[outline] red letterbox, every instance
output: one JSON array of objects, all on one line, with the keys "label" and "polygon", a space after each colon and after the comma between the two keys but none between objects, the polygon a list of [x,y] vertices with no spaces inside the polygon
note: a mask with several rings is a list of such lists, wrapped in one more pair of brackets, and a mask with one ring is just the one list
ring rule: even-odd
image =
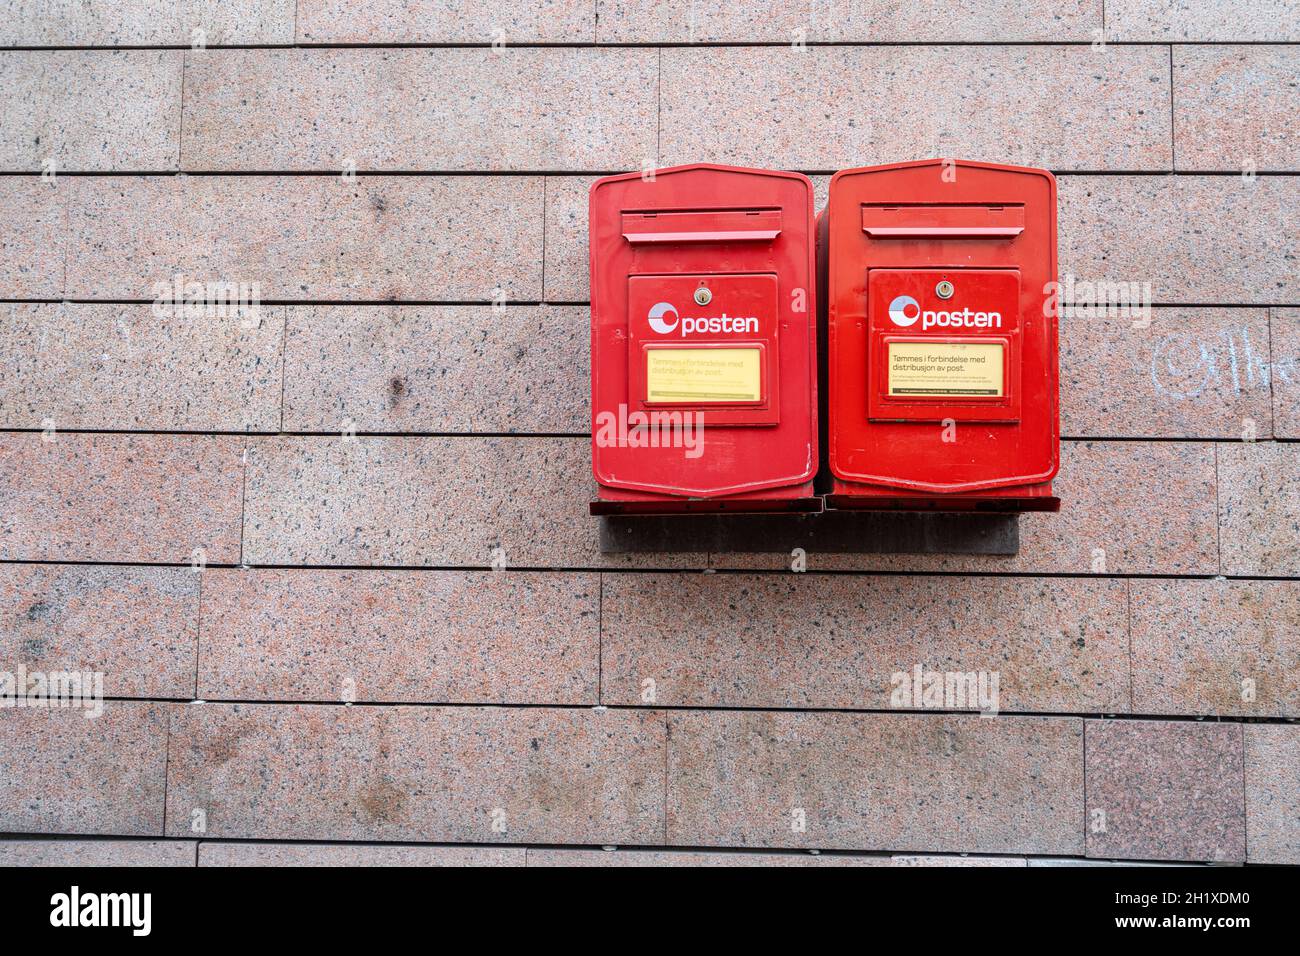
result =
[{"label": "red letterbox", "polygon": [[1045,170],[967,162],[932,160],[841,171],[832,178],[827,206],[819,218],[820,239],[827,256],[827,404],[830,507],[923,510],[1058,510],[1050,485],[1058,469],[1058,388],[1056,303],[1057,260],[1055,179]]},{"label": "red letterbox", "polygon": [[817,467],[815,254],[811,182],[800,174],[697,164],[656,171],[653,177],[635,173],[605,177],[592,184],[590,200],[592,416],[592,469],[599,487],[592,514],[818,510],[812,484]]}]

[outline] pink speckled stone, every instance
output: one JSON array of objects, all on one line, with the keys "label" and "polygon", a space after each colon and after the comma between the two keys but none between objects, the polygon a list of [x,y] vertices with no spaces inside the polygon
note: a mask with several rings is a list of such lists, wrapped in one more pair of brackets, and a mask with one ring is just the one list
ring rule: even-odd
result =
[{"label": "pink speckled stone", "polygon": [[335,436],[260,438],[250,443],[245,512],[245,559],[253,564],[488,567],[500,547],[507,567],[556,568],[604,566],[703,567],[708,555],[599,555],[598,524],[587,511],[595,487],[590,468],[590,441],[582,438],[359,437],[349,442]]},{"label": "pink speckled stone", "polygon": [[225,843],[206,841],[199,844],[198,866],[275,867],[409,867],[524,866],[526,849],[510,847],[427,846],[411,845],[256,843]]},{"label": "pink speckled stone", "polygon": [[153,867],[192,867],[196,865],[196,842],[180,840],[80,840],[0,839],[0,866],[11,867],[115,867],[130,866]]},{"label": "pink speckled stone", "polygon": [[98,718],[88,718],[84,709],[0,709],[0,831],[20,832],[158,836],[162,834],[167,752],[167,705],[150,702],[107,702]]},{"label": "pink speckled stone", "polygon": [[1234,724],[1190,722],[1086,720],[1087,806],[1087,853],[1088,857],[1225,862],[1241,862],[1245,856],[1245,820],[1243,796],[1242,727]]},{"label": "pink speckled stone", "polygon": [[1300,438],[1300,309],[1275,309],[1270,311],[1270,322],[1273,370],[1272,387],[1273,393],[1274,433],[1277,437]]},{"label": "pink speckled stone", "polygon": [[[1082,853],[1083,747],[1082,721],[1071,718],[1000,717],[802,712],[707,711],[674,713],[669,717],[668,844],[690,845],[835,848],[913,852],[1038,853],[1073,854]],[[797,809],[803,809],[804,832],[794,831]]]},{"label": "pink speckled stone", "polygon": [[869,0],[839,7],[808,0],[665,0],[651,4],[641,0],[598,0],[599,13],[598,40],[603,43],[653,42],[657,43],[754,42],[835,41],[871,42],[1036,41],[1090,40],[1102,24],[1101,0],[1035,0],[1029,3],[1006,0],[966,0],[959,9],[933,2],[903,4]]},{"label": "pink speckled stone", "polygon": [[1216,42],[1249,41],[1276,43],[1300,40],[1300,10],[1292,0],[1166,0],[1106,0],[1106,35],[1110,40],[1147,42],[1188,41]]},{"label": "pink speckled stone", "polygon": [[540,299],[542,266],[543,186],[539,177],[360,177],[349,183],[340,177],[202,177],[80,178],[59,184],[70,196],[68,297],[154,298],[153,285],[181,273],[186,281],[259,283],[261,299],[350,299],[491,300],[498,287],[511,299]]},{"label": "pink speckled stone", "polygon": [[279,429],[282,379],[281,351],[284,335],[284,309],[261,305],[257,323],[231,315],[194,318],[155,316],[152,305],[60,304],[0,304],[7,334],[0,341],[0,365],[9,373],[0,379],[0,427],[38,429],[47,418],[59,428],[137,430],[229,431]]},{"label": "pink speckled stone", "polygon": [[47,182],[34,178],[0,177],[0,295],[12,298],[43,298],[60,297],[64,287],[66,231],[66,206],[71,178]]},{"label": "pink speckled stone", "polygon": [[553,302],[587,302],[589,298],[589,191],[594,179],[583,177],[546,177],[546,224],[545,298]]},{"label": "pink speckled stone", "polygon": [[0,566],[0,670],[22,665],[29,671],[103,671],[103,692],[108,697],[190,697],[195,687],[195,658],[199,619],[199,575],[186,568],[13,564]]},{"label": "pink speckled stone", "polygon": [[1181,170],[1237,171],[1242,169],[1294,171],[1300,158],[1300,112],[1297,108],[1300,67],[1300,49],[1281,45],[1224,47],[1184,46],[1174,47],[1174,131],[1176,147],[1176,167]]},{"label": "pink speckled stone", "polygon": [[359,170],[587,170],[637,168],[655,155],[659,54],[653,49],[508,48],[226,50],[187,54],[182,152],[182,167],[195,170],[341,170],[349,160]]},{"label": "pink speckled stone", "polygon": [[654,703],[659,706],[890,709],[894,673],[910,674],[918,663],[927,671],[998,671],[998,706],[1001,711],[1100,712],[1128,711],[1129,686],[1125,583],[1118,581],[937,577],[862,577],[805,575],[605,575],[602,587],[602,703],[644,705],[645,681],[654,681]]},{"label": "pink speckled stone", "polygon": [[[1082,441],[1062,444],[1062,467],[1053,489],[1062,499],[1062,513],[1027,515],[1021,519],[1020,556],[1007,563],[1022,570],[1051,571],[1126,573],[1214,573],[1216,565],[1214,445],[1202,443]],[[997,559],[966,559],[963,564],[990,567],[1002,563]],[[1104,565],[1098,563],[1097,549],[1103,549]]]},{"label": "pink speckled stone", "polygon": [[736,852],[666,850],[588,850],[529,848],[527,852],[527,865],[531,867],[737,867],[871,867],[891,865],[890,857],[883,856],[793,853]]},{"label": "pink speckled stone", "polygon": [[1088,46],[974,46],[892,46],[883,57],[879,47],[790,47],[672,48],[662,50],[660,160],[663,165],[702,161],[782,169],[827,170],[941,156],[1071,170],[1168,169],[1171,161],[1168,53],[1158,47],[1110,47],[1102,54]]},{"label": "pink speckled stone", "polygon": [[492,4],[470,0],[371,0],[361,5],[348,0],[299,0],[297,5],[298,39],[310,43],[491,43],[591,43],[595,33],[595,12],[591,0],[493,0]]},{"label": "pink speckled stone", "polygon": [[172,723],[167,792],[169,834],[187,837],[194,809],[205,811],[207,837],[228,838],[565,844],[587,842],[643,845],[663,843],[664,729],[662,718],[648,712],[579,709],[195,704],[178,708]]},{"label": "pink speckled stone", "polygon": [[43,172],[47,160],[53,160],[57,171],[156,171],[177,169],[179,150],[182,53],[174,50],[73,50],[8,52],[0,57],[0,85],[7,91],[0,103],[0,170]]},{"label": "pink speckled stone", "polygon": [[1270,384],[1268,314],[1264,309],[1215,309],[1161,308],[1153,310],[1149,325],[1135,325],[1133,315],[1112,318],[1064,317],[1060,323],[1060,371],[1062,434],[1081,437],[1239,438],[1252,422],[1256,437],[1269,438],[1272,423]]},{"label": "pink speckled stone", "polygon": [[1023,858],[1005,857],[950,856],[893,856],[890,865],[909,867],[979,868],[1025,868],[1028,862]]},{"label": "pink speckled stone", "polygon": [[582,564],[580,556],[595,553],[596,529],[586,510],[591,482],[584,439],[482,438],[319,438],[266,439],[254,443],[249,452],[245,547],[251,564],[443,565],[489,565],[494,547],[503,547],[507,564],[523,566]]},{"label": "pink speckled stone", "polygon": [[56,434],[54,441],[45,442],[39,432],[0,435],[0,559],[25,560],[190,563],[194,548],[204,548],[207,563],[234,563],[239,561],[243,439],[218,436]]},{"label": "pink speckled stone", "polygon": [[209,699],[594,704],[597,699],[599,582],[595,574],[553,574],[530,572],[370,572],[309,570],[251,571],[213,569],[204,578],[200,696]]},{"label": "pink speckled stone", "polygon": [[590,426],[589,311],[581,307],[512,306],[499,313],[489,306],[412,307],[408,306],[290,306],[284,387],[285,429],[291,431],[340,431],[349,418],[361,432],[501,432],[586,433]]},{"label": "pink speckled stone", "polygon": [[1132,580],[1133,712],[1144,714],[1300,717],[1300,581],[1232,581],[1219,578],[1211,580]]},{"label": "pink speckled stone", "polygon": [[1300,864],[1300,727],[1293,725],[1248,725],[1243,728],[1245,738],[1245,784],[1247,861],[1253,863]]},{"label": "pink speckled stone", "polygon": [[1060,272],[1077,280],[1150,283],[1153,302],[1269,303],[1300,299],[1300,280],[1293,264],[1300,259],[1300,177],[1186,177],[1064,176],[1058,179]]},{"label": "pink speckled stone", "polygon": [[1223,573],[1237,575],[1300,576],[1300,458],[1300,444],[1260,442],[1225,444],[1218,448],[1219,493],[1219,534]]},{"label": "pink speckled stone", "polygon": [[194,29],[202,30],[206,45],[293,43],[295,0],[139,0],[114,0],[110,3],[89,3],[84,0],[10,0],[11,14],[0,21],[0,46],[120,46],[191,45],[195,39]]}]

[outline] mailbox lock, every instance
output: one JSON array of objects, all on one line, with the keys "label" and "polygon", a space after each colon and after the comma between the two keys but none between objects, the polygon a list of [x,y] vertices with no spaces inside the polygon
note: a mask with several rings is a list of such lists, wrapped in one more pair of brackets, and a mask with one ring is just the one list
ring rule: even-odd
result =
[{"label": "mailbox lock", "polygon": [[703,306],[709,304],[712,299],[712,292],[706,287],[701,286],[695,290],[693,297],[696,304]]},{"label": "mailbox lock", "polygon": [[935,292],[938,297],[945,300],[950,299],[954,293],[954,286],[949,280],[942,280],[936,285]]}]

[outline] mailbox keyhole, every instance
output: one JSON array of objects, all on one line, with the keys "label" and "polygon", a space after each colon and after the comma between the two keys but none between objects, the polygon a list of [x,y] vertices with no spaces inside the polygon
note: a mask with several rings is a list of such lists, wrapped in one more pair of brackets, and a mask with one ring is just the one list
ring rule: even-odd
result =
[{"label": "mailbox keyhole", "polygon": [[712,299],[712,293],[708,288],[701,286],[695,290],[693,298],[696,304],[703,306],[709,304]]}]

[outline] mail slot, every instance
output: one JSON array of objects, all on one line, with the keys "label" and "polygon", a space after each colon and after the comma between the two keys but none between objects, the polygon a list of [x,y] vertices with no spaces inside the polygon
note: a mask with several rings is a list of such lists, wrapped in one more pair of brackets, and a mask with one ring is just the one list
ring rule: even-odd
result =
[{"label": "mail slot", "polygon": [[980,163],[932,160],[839,171],[831,180],[827,206],[818,218],[819,237],[826,259],[826,389],[827,455],[830,474],[827,503],[832,508],[1029,511],[1059,509],[1050,487],[1059,463],[1057,332],[1053,291],[1057,278],[1056,189],[1053,174],[1044,170]]},{"label": "mail slot", "polygon": [[698,164],[601,178],[591,187],[589,229],[591,289],[592,459],[598,490],[592,514],[678,513],[700,511],[808,511],[821,509],[812,487],[818,460],[817,435],[815,257],[812,187],[808,178],[800,174]]}]

